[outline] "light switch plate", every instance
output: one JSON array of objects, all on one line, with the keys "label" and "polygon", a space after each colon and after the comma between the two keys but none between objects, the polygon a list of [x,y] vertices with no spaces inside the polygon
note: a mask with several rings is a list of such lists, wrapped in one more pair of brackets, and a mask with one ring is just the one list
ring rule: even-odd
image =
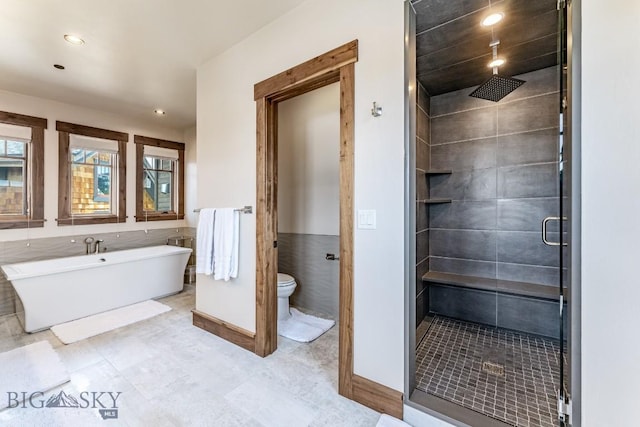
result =
[{"label": "light switch plate", "polygon": [[376,210],[358,210],[358,229],[376,229]]}]

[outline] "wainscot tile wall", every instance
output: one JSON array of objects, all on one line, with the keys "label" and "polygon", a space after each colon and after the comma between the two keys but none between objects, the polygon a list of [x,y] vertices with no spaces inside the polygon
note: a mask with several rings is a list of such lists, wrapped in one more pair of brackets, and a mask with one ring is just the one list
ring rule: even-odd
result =
[{"label": "wainscot tile wall", "polygon": [[[168,238],[174,238],[180,236],[195,236],[195,228],[182,227],[182,228],[151,229],[146,232],[142,230],[107,233],[98,233],[27,240],[0,242],[0,265],[14,263],[72,256],[84,255],[86,251],[84,239],[88,237],[105,240],[103,244],[108,252],[141,247],[166,244]],[[15,313],[15,293],[11,284],[0,273],[0,316]]]},{"label": "wainscot tile wall", "polygon": [[[468,97],[471,88],[432,97],[430,101],[431,139],[427,142],[431,154],[417,154],[418,159],[430,159],[430,167],[434,169],[451,169],[453,174],[431,176],[428,188],[431,198],[452,198],[451,204],[430,205],[428,215],[428,231],[429,269],[435,271],[556,286],[559,274],[557,248],[544,245],[541,238],[541,223],[546,216],[557,216],[559,203],[557,138],[558,134],[558,67],[552,67],[517,76],[527,82],[498,103]],[[549,239],[557,238],[557,224],[551,224]],[[419,198],[427,192],[418,186]],[[426,223],[418,216],[421,228]]]},{"label": "wainscot tile wall", "polygon": [[326,254],[333,254],[339,258],[339,236],[284,233],[278,233],[278,271],[293,276],[298,285],[290,300],[291,305],[315,312],[327,315],[334,319],[338,319],[339,311],[339,260],[326,260]]},{"label": "wainscot tile wall", "polygon": [[430,104],[430,98],[422,85],[418,84],[416,116],[416,229],[416,327],[420,324],[428,310],[428,292],[422,280],[422,276],[429,270],[429,219],[428,206],[421,201],[429,198],[429,191],[426,174],[430,164],[430,114],[429,110]]}]

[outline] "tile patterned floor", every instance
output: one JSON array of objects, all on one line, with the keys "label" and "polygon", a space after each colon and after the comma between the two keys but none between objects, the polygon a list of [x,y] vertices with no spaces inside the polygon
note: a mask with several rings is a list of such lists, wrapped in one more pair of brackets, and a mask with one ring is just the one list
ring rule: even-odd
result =
[{"label": "tile patterned floor", "polygon": [[186,292],[160,300],[173,309],[159,316],[69,345],[63,345],[49,330],[33,334],[25,334],[14,315],[0,317],[0,353],[37,341],[46,340],[51,343],[70,373],[72,381],[45,394],[45,399],[61,391],[77,397],[81,391],[122,391],[118,401],[118,419],[102,420],[96,409],[58,408],[13,408],[0,411],[0,426],[15,426],[101,426],[254,426],[258,427],[339,426],[375,426],[379,417],[378,413],[337,394],[338,328],[334,328],[310,344],[299,343],[279,337],[278,350],[268,358],[262,358],[193,326],[190,311],[195,306],[195,290],[192,286]]},{"label": "tile patterned floor", "polygon": [[[552,340],[517,332],[440,317],[435,317],[427,334],[417,349],[417,389],[518,427],[554,427],[554,414],[556,406],[555,391],[559,375],[558,343]],[[503,366],[504,376],[496,375]]]}]

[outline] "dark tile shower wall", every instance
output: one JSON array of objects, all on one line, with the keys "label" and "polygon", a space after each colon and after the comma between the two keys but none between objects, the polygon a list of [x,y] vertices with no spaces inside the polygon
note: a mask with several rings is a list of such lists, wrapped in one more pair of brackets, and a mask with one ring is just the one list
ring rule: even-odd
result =
[{"label": "dark tile shower wall", "polygon": [[430,163],[430,126],[429,107],[430,103],[429,96],[419,83],[418,88],[416,115],[416,196],[416,314],[416,327],[420,324],[428,309],[428,293],[421,278],[429,269],[429,235],[428,210],[427,205],[419,201],[429,198],[429,191],[425,173]]},{"label": "dark tile shower wall", "polygon": [[558,111],[557,66],[518,76],[525,84],[498,103],[468,97],[471,88],[432,97],[430,102],[431,112],[430,167],[434,169],[452,169],[452,175],[439,175],[429,178],[431,198],[451,198],[453,203],[429,206],[429,269],[435,271],[557,286],[558,270],[557,248],[544,245],[541,239],[541,222],[547,216],[556,216],[558,211],[557,141]]}]

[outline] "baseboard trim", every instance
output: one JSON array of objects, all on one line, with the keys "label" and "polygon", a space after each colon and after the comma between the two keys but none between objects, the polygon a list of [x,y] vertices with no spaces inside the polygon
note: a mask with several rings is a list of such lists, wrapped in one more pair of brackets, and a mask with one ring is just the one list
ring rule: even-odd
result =
[{"label": "baseboard trim", "polygon": [[222,338],[235,344],[251,352],[255,352],[255,334],[234,325],[228,323],[202,312],[196,310],[192,310],[193,318],[193,325]]},{"label": "baseboard trim", "polygon": [[352,400],[362,404],[379,412],[390,415],[399,419],[403,419],[403,393],[360,376],[354,374],[352,378]]}]

